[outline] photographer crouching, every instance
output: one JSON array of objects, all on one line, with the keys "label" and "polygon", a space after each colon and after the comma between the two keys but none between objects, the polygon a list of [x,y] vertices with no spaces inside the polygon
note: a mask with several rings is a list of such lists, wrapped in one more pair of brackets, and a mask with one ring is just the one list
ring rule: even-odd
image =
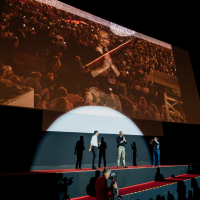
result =
[{"label": "photographer crouching", "polygon": [[103,175],[97,178],[96,182],[95,183],[96,199],[99,200],[109,200],[109,198],[108,193],[114,189],[117,189],[117,183],[112,184],[108,189],[107,182],[107,180],[110,176],[111,172],[110,168],[105,167],[103,171]]}]

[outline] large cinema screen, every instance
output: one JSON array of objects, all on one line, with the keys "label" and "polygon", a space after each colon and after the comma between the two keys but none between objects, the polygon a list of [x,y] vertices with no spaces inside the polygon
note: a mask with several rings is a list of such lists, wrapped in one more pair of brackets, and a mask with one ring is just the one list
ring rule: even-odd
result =
[{"label": "large cinema screen", "polygon": [[5,2],[2,14],[0,28],[0,68],[0,104],[33,108],[38,109],[66,112],[82,106],[102,106],[111,108],[123,114],[132,119],[141,119],[174,122],[187,123],[188,119],[183,107],[183,102],[177,73],[177,69],[171,45],[123,27],[90,14],[58,1],[40,0],[11,0]]}]

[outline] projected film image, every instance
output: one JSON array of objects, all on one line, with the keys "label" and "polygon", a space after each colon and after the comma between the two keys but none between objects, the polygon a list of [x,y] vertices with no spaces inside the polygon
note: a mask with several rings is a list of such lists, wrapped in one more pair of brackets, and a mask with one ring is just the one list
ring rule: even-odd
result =
[{"label": "projected film image", "polygon": [[21,0],[7,0],[3,9],[0,26],[0,104],[25,107],[48,110],[67,112],[82,106],[102,106],[111,108],[122,113],[130,118],[187,123],[187,119],[182,108],[183,103],[177,75],[176,66],[171,45],[165,43],[141,34],[77,9],[58,1],[52,1],[49,5],[47,0],[33,0],[29,1]]}]

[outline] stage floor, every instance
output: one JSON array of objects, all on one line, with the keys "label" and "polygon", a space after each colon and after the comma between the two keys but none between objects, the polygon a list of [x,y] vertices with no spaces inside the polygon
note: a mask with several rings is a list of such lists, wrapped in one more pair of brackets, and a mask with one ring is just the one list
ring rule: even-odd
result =
[{"label": "stage floor", "polygon": [[[63,173],[80,172],[97,171],[103,171],[104,167],[102,167],[95,170],[91,168],[73,169],[60,169],[42,170],[33,170],[29,171],[15,172],[0,172],[0,176],[18,175],[38,174],[40,174],[45,173],[43,174],[50,173]],[[183,166],[187,167],[187,165],[162,165],[158,166],[146,165],[141,165],[137,166],[128,166],[128,168],[124,168],[123,166],[120,166],[119,169],[115,166],[111,167],[109,167],[112,171],[115,170],[127,170],[134,169],[155,168],[172,167]]]},{"label": "stage floor", "polygon": [[[47,198],[55,197],[54,199],[58,199],[57,197],[63,195],[63,192],[67,192],[67,195],[72,199],[87,199],[94,200],[95,187],[94,189],[96,179],[103,174],[103,167],[96,170],[90,168],[76,169],[60,169],[42,170],[38,170],[22,172],[18,172],[0,173],[0,183],[2,186],[2,190],[4,194],[8,194],[10,190],[10,184],[15,186],[11,189],[21,197],[26,197],[30,194],[34,194],[33,199],[37,199],[42,195],[44,198],[49,197]],[[188,173],[188,165],[162,165],[158,167],[154,167],[150,165],[142,165],[140,166],[127,166],[130,168],[124,168],[121,166],[118,170],[116,166],[110,167],[112,173],[116,174],[119,181],[120,195],[124,196],[129,195],[135,194],[139,192],[150,190],[168,185],[177,183],[181,181],[187,180],[200,177],[200,173]],[[111,179],[108,179],[108,187],[111,183]]]}]

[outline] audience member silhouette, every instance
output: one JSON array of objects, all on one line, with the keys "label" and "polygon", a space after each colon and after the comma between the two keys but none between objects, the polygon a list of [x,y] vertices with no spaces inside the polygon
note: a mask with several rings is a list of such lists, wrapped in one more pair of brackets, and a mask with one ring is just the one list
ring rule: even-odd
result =
[{"label": "audience member silhouette", "polygon": [[178,181],[177,186],[178,200],[186,200],[186,186],[183,181],[180,182],[179,183]]},{"label": "audience member silhouette", "polygon": [[72,185],[73,181],[73,179],[72,181],[73,177],[69,178],[69,179],[66,177],[63,178],[63,174],[61,173],[60,172],[57,176],[57,182],[59,195],[59,199],[65,200],[69,200],[70,198],[68,192],[68,186],[71,185]]},{"label": "audience member silhouette", "polygon": [[168,193],[167,200],[174,200],[174,196],[171,194],[170,194],[169,190]]},{"label": "audience member silhouette", "polygon": [[164,194],[161,198],[161,200],[166,200]]},{"label": "audience member silhouette", "polygon": [[156,200],[162,200],[161,195],[157,195],[156,198]]},{"label": "audience member silhouette", "polygon": [[188,200],[193,200],[192,193],[192,191],[190,189],[188,192]]},{"label": "audience member silhouette", "polygon": [[160,173],[160,168],[158,166],[157,171],[155,177],[155,181],[160,181],[164,180],[164,178],[163,174]]},{"label": "audience member silhouette", "polygon": [[77,170],[78,168],[81,169],[81,166],[83,154],[83,150],[85,149],[84,144],[84,137],[82,136],[80,136],[80,140],[78,141],[77,142],[75,148],[75,153],[73,153],[77,155],[76,168]]},{"label": "audience member silhouette", "polygon": [[137,154],[136,144],[134,141],[132,145],[131,143],[131,147],[133,151],[133,166],[137,166],[136,160]]},{"label": "audience member silhouette", "polygon": [[197,183],[197,180],[194,178],[192,178],[191,181],[191,187],[193,190],[193,199],[195,200],[200,199],[200,191],[199,187]]},{"label": "audience member silhouette", "polygon": [[87,186],[86,190],[88,195],[92,196],[93,197],[97,196],[96,195],[95,189],[95,185],[96,179],[100,176],[100,172],[101,171],[97,170],[95,172],[95,177],[92,177],[90,180],[89,184]]},{"label": "audience member silhouette", "polygon": [[99,147],[99,169],[101,166],[101,160],[103,156],[104,166],[105,168],[106,166],[106,151],[107,145],[105,141],[104,142],[104,137],[101,137],[101,145]]}]

